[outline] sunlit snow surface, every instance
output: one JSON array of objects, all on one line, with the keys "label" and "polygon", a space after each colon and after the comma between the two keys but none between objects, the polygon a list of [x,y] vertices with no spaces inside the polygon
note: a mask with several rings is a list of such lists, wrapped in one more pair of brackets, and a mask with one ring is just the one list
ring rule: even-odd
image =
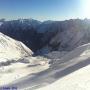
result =
[{"label": "sunlit snow surface", "polygon": [[[59,57],[60,52],[53,52],[46,56],[52,57],[51,59],[48,59],[42,56],[38,56],[34,57],[32,55],[33,52],[27,48],[24,44],[22,46],[22,43],[14,40],[2,34],[0,34],[0,56],[0,89],[2,90],[3,87],[17,87],[18,90],[36,90],[34,89],[41,90],[79,90],[90,90],[90,77],[89,79],[90,73],[90,43],[80,46],[76,48],[70,52],[62,52],[62,55]],[[54,56],[57,55],[56,57]],[[53,60],[56,59],[58,60]],[[13,55],[13,59],[12,57]],[[53,54],[53,57],[52,56]]]},{"label": "sunlit snow surface", "polygon": [[45,87],[38,89],[36,90],[90,90],[90,65],[89,65],[85,67],[70,74],[60,79],[54,83]]},{"label": "sunlit snow surface", "polygon": [[39,57],[32,57],[33,52],[22,43],[11,38],[1,33],[0,34],[0,86],[3,86],[1,85],[5,86],[7,84],[17,81],[17,80],[29,75],[35,73],[40,72],[48,68],[49,67],[48,60],[45,58],[37,56]]},{"label": "sunlit snow surface", "polygon": [[35,58],[30,58],[28,59],[33,60],[29,63],[23,63],[19,62],[10,64],[12,65],[4,66],[0,67],[0,86],[3,85],[5,85],[13,82],[18,80],[19,79],[20,79],[31,74],[36,73],[42,71],[46,69],[48,69],[49,65],[48,65],[47,61],[44,60],[43,62],[42,60]]}]

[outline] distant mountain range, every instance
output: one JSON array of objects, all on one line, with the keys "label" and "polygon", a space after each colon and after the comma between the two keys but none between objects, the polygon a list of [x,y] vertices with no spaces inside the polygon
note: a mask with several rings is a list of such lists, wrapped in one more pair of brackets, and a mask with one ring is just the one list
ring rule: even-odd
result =
[{"label": "distant mountain range", "polygon": [[22,42],[28,46],[29,48],[35,52],[40,53],[38,54],[43,53],[48,53],[52,51],[69,51],[79,46],[90,42],[90,20],[86,19],[85,20],[75,19],[68,20],[62,21],[46,21],[42,22],[32,19],[18,19],[20,20],[4,21],[0,21],[0,32],[1,32],[13,38]]}]

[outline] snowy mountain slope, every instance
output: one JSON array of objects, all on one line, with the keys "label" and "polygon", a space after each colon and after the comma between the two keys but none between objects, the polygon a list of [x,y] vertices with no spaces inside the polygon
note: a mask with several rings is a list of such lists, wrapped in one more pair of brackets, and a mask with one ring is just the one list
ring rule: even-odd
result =
[{"label": "snowy mountain slope", "polygon": [[[66,81],[62,78],[65,78],[70,79],[70,77],[74,77],[73,74],[74,73],[79,71],[76,71],[77,70],[86,66],[90,64],[90,43],[83,45],[66,54],[64,57],[60,58],[59,58],[51,63],[50,67],[46,70],[42,72],[33,74],[18,80],[17,82],[14,82],[8,85],[6,85],[10,87],[17,86],[18,89],[25,90],[33,90],[39,88],[41,88],[41,90],[43,90],[43,88],[40,87],[48,85],[50,84],[59,79],[59,83],[61,79],[61,83],[62,82]],[[77,78],[73,78],[76,80],[73,80],[73,82],[74,84],[81,80],[82,79],[79,79],[80,77],[78,75],[80,74],[76,73],[75,76],[76,74],[78,78],[79,80],[77,82]],[[87,81],[88,79],[89,81],[89,77],[84,77],[83,75],[82,75],[85,79],[86,78],[86,83]],[[82,70],[78,70],[82,72],[83,72],[83,69],[80,69]],[[89,71],[88,71],[86,76],[88,76]],[[85,89],[85,87],[82,87],[82,89]],[[66,84],[65,82],[66,86],[68,86],[67,83]],[[88,85],[87,87],[90,89],[90,88]],[[51,86],[52,88],[53,83]],[[48,86],[45,88],[47,89]],[[72,86],[70,89],[73,88]],[[60,87],[63,88],[63,87],[64,86]],[[67,81],[70,82],[72,81]],[[73,84],[68,84],[71,85]],[[87,68],[86,70],[88,70]],[[69,75],[70,74],[72,75]]]},{"label": "snowy mountain slope", "polygon": [[53,51],[47,54],[44,54],[44,56],[53,60],[54,58],[55,60],[59,59],[68,53],[70,52],[62,51]]},{"label": "snowy mountain slope", "polygon": [[[36,56],[38,57],[32,57],[33,52],[27,47],[22,43],[11,38],[1,33],[0,34],[0,86],[4,85],[17,81],[17,80],[29,75],[35,73],[40,72],[48,68],[49,67],[48,60],[49,59],[45,59],[47,58]],[[2,90],[1,88],[0,90]]]},{"label": "snowy mountain slope", "polygon": [[[60,21],[55,21],[49,25],[48,23],[47,25],[44,29],[46,30],[44,30],[45,32],[43,33],[43,37],[41,38],[43,45],[42,49],[40,49],[40,52],[43,53],[43,50],[47,50],[49,51],[48,53],[52,51],[70,51],[79,46],[90,42],[90,20],[84,20],[76,19],[74,20],[73,18],[72,20]],[[45,53],[47,53],[46,51]],[[42,30],[43,32],[43,29]]]},{"label": "snowy mountain slope", "polygon": [[5,61],[3,60],[10,60],[8,59],[12,60],[11,59],[17,60],[26,56],[29,56],[33,54],[33,52],[22,43],[11,38],[1,33],[0,34],[0,62],[4,61],[3,62]]},{"label": "snowy mountain slope", "polygon": [[[45,33],[48,30],[50,29],[51,30],[52,29],[55,29],[51,27],[53,26],[54,21],[50,21],[50,20],[49,21],[45,21],[41,23],[40,26],[37,28],[37,31],[38,33]],[[56,27],[55,28],[56,28]]]},{"label": "snowy mountain slope", "polygon": [[7,35],[12,38],[22,42],[32,50],[34,50],[32,51],[36,50],[39,45],[37,45],[37,47],[36,46],[35,46],[37,43],[38,41],[40,44],[39,39],[39,34],[37,34],[36,29],[41,23],[42,22],[32,19],[21,19],[17,20],[5,21],[0,27],[0,32],[1,32],[6,35]]},{"label": "snowy mountain slope", "polygon": [[0,90],[3,90],[2,86],[3,87],[5,87],[6,84],[14,83],[19,81],[19,79],[23,80],[23,78],[25,78],[31,75],[31,76],[35,73],[37,73],[45,70],[49,68],[47,67],[49,67],[48,60],[44,58],[42,58],[44,59],[40,58],[36,57],[38,58],[34,57],[30,57],[28,58],[29,62],[28,63],[24,63],[23,61],[12,62],[11,64],[5,65],[4,63],[4,66],[0,66],[0,88],[1,86]]},{"label": "snowy mountain slope", "polygon": [[90,90],[90,80],[89,75],[90,77],[90,65],[87,66],[82,68],[64,77],[60,79],[54,83],[45,87],[38,89],[36,90]]}]

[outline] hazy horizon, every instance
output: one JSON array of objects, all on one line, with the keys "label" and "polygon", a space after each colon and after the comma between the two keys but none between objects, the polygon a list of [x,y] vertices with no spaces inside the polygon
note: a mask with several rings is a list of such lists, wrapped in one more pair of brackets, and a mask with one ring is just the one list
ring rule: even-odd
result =
[{"label": "hazy horizon", "polygon": [[30,18],[41,21],[51,20],[58,21],[66,20],[71,19],[78,19],[76,18],[82,19],[86,18],[90,19],[90,11],[89,13],[90,4],[89,6],[90,1],[88,0],[26,0],[28,1],[24,0],[1,0],[0,3],[0,19],[5,18],[7,20],[16,20],[21,18],[22,19],[26,19]]}]

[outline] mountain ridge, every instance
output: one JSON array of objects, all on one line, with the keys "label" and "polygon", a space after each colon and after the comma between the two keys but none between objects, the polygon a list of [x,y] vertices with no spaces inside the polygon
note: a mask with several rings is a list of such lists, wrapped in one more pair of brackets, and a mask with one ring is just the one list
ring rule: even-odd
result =
[{"label": "mountain ridge", "polygon": [[63,51],[63,50],[65,51],[72,50],[80,45],[82,45],[90,42],[90,35],[89,37],[90,31],[90,20],[88,19],[81,20],[79,19],[73,19],[62,21],[49,21],[41,22],[36,20],[30,19],[31,20],[27,19],[19,19],[21,20],[4,21],[2,25],[1,23],[0,29],[0,33],[1,32],[13,38],[22,42],[26,45],[33,51],[36,53],[44,53],[43,49],[47,49],[48,48],[50,52],[53,51]]}]

